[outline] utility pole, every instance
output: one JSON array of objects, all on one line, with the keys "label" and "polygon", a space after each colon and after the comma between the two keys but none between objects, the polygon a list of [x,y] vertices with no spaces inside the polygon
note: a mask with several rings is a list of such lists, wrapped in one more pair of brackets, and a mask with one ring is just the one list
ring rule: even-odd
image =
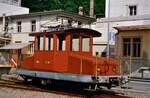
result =
[{"label": "utility pole", "polygon": [[[110,56],[110,52],[109,41],[109,34],[110,30],[109,27],[110,29],[110,24],[108,20],[107,27],[107,38],[108,36],[107,41],[107,58],[111,57]],[[107,17],[109,21],[110,17],[110,0],[108,0],[108,17]]]},{"label": "utility pole", "polygon": [[90,0],[90,17],[94,17],[94,0]]}]

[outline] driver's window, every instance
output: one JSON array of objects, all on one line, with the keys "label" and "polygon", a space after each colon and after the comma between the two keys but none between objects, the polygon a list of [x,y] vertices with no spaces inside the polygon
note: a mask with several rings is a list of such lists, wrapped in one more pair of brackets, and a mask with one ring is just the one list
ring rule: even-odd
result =
[{"label": "driver's window", "polygon": [[72,34],[72,51],[79,51],[79,35],[78,34],[74,34],[73,36]]}]

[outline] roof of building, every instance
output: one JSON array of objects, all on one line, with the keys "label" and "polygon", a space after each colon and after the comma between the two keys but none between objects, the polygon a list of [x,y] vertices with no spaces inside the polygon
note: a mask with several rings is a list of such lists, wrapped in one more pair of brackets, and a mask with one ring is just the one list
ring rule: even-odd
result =
[{"label": "roof of building", "polygon": [[98,21],[101,23],[114,22],[128,21],[132,21],[143,20],[150,20],[150,14],[145,14],[147,15],[143,15],[129,16],[124,16],[114,17],[106,18],[102,18]]},{"label": "roof of building", "polygon": [[0,48],[0,50],[6,50],[17,49],[21,49],[30,45],[32,43],[12,43],[10,44],[9,44]]},{"label": "roof of building", "polygon": [[[59,17],[63,17],[71,20],[78,21],[79,21],[86,24],[91,24],[91,23],[96,21],[96,18],[92,17],[79,15],[75,13],[63,11],[64,10],[55,10],[51,11],[47,11],[41,12],[37,12],[26,14],[18,15],[6,16],[13,19],[23,18],[34,17],[40,16],[38,17],[42,16],[51,15],[55,15]],[[2,18],[1,16],[0,18]]]},{"label": "roof of building", "polygon": [[123,26],[113,27],[119,31],[127,31],[140,30],[150,30],[150,25],[136,25],[132,26]]}]

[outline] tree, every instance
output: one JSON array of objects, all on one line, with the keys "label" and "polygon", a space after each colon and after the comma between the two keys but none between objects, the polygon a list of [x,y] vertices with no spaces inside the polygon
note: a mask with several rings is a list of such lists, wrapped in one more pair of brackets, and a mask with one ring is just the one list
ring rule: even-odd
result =
[{"label": "tree", "polygon": [[[89,15],[90,0],[22,0],[22,5],[31,9],[29,10],[32,12],[44,11],[47,10],[45,11],[52,10],[56,10],[61,9],[67,11],[78,13],[78,9],[80,6],[84,7],[86,15]],[[94,11],[96,16],[104,16],[105,12],[105,0],[95,0],[94,3],[95,1],[94,7]]]}]

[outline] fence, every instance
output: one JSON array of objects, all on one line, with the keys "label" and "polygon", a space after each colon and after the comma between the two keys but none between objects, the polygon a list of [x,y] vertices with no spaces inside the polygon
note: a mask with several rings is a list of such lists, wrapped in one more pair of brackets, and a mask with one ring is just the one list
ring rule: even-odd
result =
[{"label": "fence", "polygon": [[130,58],[121,58],[119,59],[121,67],[121,70],[120,68],[122,75],[128,75],[132,77],[143,78],[144,77],[144,71],[148,71],[145,73],[146,74],[146,78],[150,78],[150,59],[144,59],[136,58],[132,58],[128,57]]}]

